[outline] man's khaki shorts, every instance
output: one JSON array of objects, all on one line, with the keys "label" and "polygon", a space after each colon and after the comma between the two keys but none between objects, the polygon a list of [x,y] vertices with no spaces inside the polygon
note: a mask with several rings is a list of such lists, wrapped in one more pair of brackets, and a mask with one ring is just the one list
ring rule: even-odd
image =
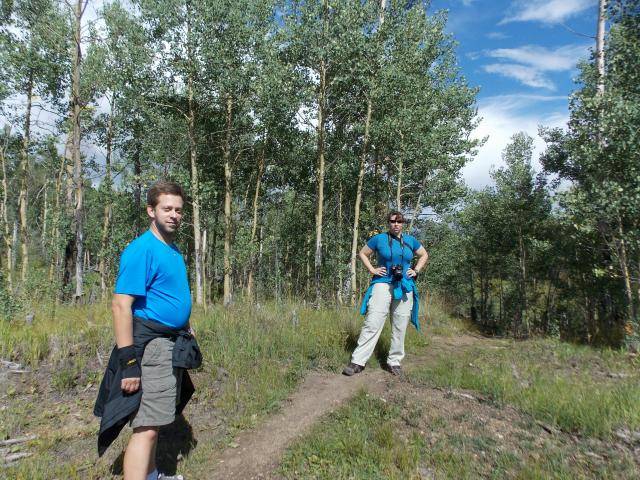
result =
[{"label": "man's khaki shorts", "polygon": [[172,357],[174,342],[166,338],[156,338],[148,343],[144,352],[141,364],[141,379],[142,395],[140,407],[131,421],[132,428],[168,425],[175,420],[176,404],[179,397],[179,388],[181,381],[182,369],[172,367]]}]

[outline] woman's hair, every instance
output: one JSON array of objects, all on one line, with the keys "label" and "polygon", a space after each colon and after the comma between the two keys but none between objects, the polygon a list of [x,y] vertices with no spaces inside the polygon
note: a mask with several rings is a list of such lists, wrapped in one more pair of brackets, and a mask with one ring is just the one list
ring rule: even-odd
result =
[{"label": "woman's hair", "polygon": [[396,220],[399,220],[397,219],[404,221],[404,217],[402,213],[396,210],[392,210],[394,211],[390,211],[387,217],[387,221],[390,221],[392,217],[396,216]]},{"label": "woman's hair", "polygon": [[154,208],[158,205],[160,195],[165,194],[180,196],[184,202],[185,198],[184,192],[182,188],[178,183],[170,181],[158,181],[150,188],[147,194],[147,204]]}]

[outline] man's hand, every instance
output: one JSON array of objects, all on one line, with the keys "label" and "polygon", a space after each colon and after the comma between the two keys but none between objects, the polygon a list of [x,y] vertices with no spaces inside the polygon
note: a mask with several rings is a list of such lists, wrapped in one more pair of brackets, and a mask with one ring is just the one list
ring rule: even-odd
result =
[{"label": "man's hand", "polygon": [[140,387],[140,383],[141,379],[140,377],[135,377],[133,378],[123,378],[121,381],[121,388],[123,392],[130,394],[137,392]]},{"label": "man's hand", "polygon": [[371,270],[370,272],[372,275],[381,276],[385,276],[387,275],[387,271],[385,267],[379,267]]},{"label": "man's hand", "polygon": [[141,374],[141,369],[135,354],[135,348],[132,344],[118,349],[118,359],[122,373],[121,388],[124,392],[129,394],[134,393],[140,388]]}]

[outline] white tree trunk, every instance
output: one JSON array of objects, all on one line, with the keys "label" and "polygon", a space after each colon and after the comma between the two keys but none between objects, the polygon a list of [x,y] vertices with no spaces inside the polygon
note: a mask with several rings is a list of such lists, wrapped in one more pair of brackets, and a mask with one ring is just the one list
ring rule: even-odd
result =
[{"label": "white tree trunk", "polygon": [[233,103],[232,97],[228,94],[226,102],[226,135],[223,155],[224,165],[225,187],[224,213],[225,227],[224,250],[224,264],[223,305],[226,306],[230,304],[232,300],[231,283],[231,247],[232,209],[231,162],[230,158]]},{"label": "white tree trunk", "polygon": [[596,55],[598,76],[597,85],[597,91],[598,95],[603,95],[605,86],[604,84],[605,74],[605,56],[604,52],[605,36],[605,31],[606,23],[605,19],[607,4],[607,0],[599,0],[599,8],[597,29],[596,42]]},{"label": "white tree trunk", "polygon": [[75,196],[75,208],[74,212],[76,252],[75,263],[75,300],[79,301],[84,294],[83,289],[84,233],[84,189],[83,168],[80,148],[81,136],[81,100],[80,67],[82,59],[81,41],[82,18],[87,0],[83,6],[83,0],[77,0],[75,7],[75,16],[72,73],[72,93],[71,97],[72,105],[72,155],[74,168],[73,173]]}]

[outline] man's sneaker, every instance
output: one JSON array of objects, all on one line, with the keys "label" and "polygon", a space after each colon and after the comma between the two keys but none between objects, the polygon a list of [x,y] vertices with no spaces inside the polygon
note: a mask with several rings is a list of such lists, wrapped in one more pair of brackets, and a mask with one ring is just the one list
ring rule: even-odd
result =
[{"label": "man's sneaker", "polygon": [[158,478],[158,480],[184,480],[183,476],[181,475],[170,476],[165,474],[159,473]]},{"label": "man's sneaker", "polygon": [[363,371],[365,367],[351,362],[350,364],[345,367],[342,373],[347,376],[351,376],[355,374],[359,373]]},{"label": "man's sneaker", "polygon": [[392,365],[387,365],[387,368],[390,373],[395,376],[402,376],[402,372],[403,374],[401,367],[398,365],[390,366]]}]

